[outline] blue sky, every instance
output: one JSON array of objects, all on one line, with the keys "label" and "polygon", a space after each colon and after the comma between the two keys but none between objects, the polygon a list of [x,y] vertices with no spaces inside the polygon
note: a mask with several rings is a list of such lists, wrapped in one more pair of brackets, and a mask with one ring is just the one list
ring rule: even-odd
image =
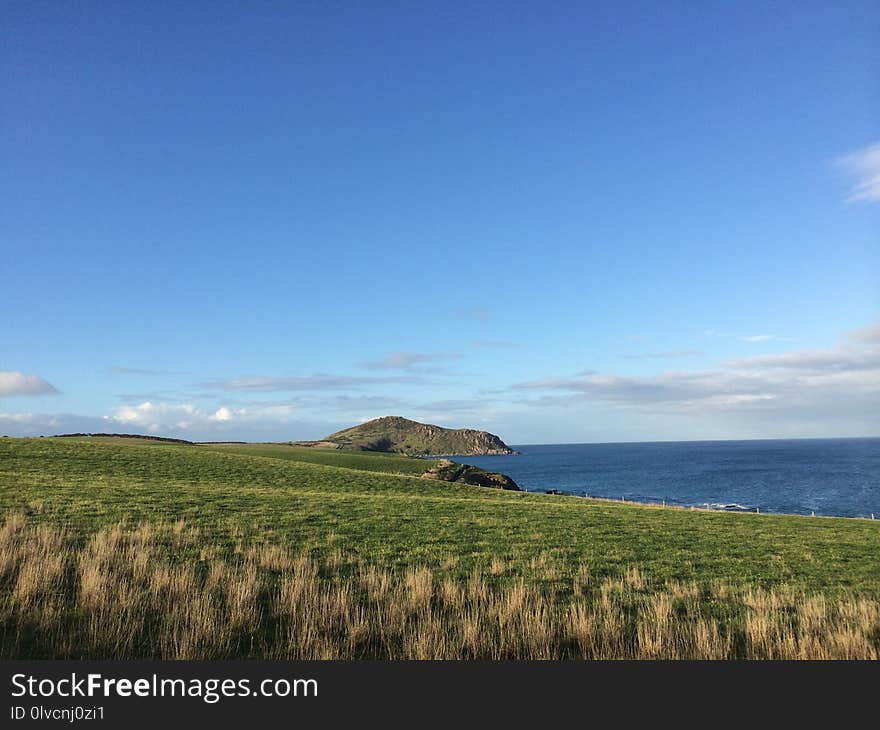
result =
[{"label": "blue sky", "polygon": [[0,251],[0,432],[15,435],[77,431],[147,432],[200,439],[303,439],[386,414],[491,430],[513,443],[880,435],[880,7],[875,3],[406,3],[12,3],[0,9],[7,36],[0,54]]}]

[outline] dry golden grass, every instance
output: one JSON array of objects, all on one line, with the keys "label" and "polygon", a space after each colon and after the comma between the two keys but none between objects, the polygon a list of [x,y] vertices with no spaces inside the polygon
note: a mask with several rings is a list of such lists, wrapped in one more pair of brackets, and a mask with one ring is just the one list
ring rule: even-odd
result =
[{"label": "dry golden grass", "polygon": [[582,563],[578,568],[573,580],[573,591],[576,596],[581,596],[588,593],[590,585],[590,571],[588,566]]},{"label": "dry golden grass", "polygon": [[544,572],[528,582],[497,559],[490,563],[490,577],[474,572],[462,580],[445,574],[455,563],[448,558],[440,576],[424,565],[393,572],[356,559],[332,535],[325,559],[293,553],[280,544],[198,545],[198,533],[181,520],[169,525],[113,526],[78,544],[61,529],[29,524],[21,514],[10,514],[0,526],[0,657],[155,658],[183,659],[260,657],[277,659],[380,658],[405,659],[691,659],[757,658],[776,659],[877,659],[880,654],[880,603],[854,595],[834,598],[820,594],[806,595],[790,586],[767,589],[671,582],[655,588],[638,566],[625,566],[618,575],[597,579],[583,566],[563,587],[551,555],[538,555],[532,563]]},{"label": "dry golden grass", "polygon": [[630,566],[626,569],[625,576],[625,581],[629,587],[636,591],[643,590],[646,586],[646,581],[638,566]]}]

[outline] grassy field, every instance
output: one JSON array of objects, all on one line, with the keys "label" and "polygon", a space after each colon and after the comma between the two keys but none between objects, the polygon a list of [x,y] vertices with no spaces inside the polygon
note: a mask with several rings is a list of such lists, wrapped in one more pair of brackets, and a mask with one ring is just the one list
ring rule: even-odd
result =
[{"label": "grassy field", "polygon": [[210,444],[202,447],[221,450],[227,453],[266,457],[367,471],[419,476],[431,466],[431,462],[390,453],[347,451],[332,449],[324,449],[283,444]]},{"label": "grassy field", "polygon": [[877,657],[880,638],[880,524],[872,521],[693,511],[487,489],[417,478],[430,463],[398,456],[317,450],[280,445],[168,445],[137,440],[70,438],[62,439],[0,439],[0,509],[6,516],[0,535],[1,656],[176,657],[582,657],[666,656],[745,657]]}]

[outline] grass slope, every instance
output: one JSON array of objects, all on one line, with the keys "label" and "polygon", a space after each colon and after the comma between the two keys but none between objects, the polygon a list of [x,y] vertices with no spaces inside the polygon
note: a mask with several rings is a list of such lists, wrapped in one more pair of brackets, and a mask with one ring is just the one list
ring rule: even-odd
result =
[{"label": "grass slope", "polygon": [[378,452],[356,452],[281,444],[205,444],[199,448],[216,450],[225,453],[267,457],[271,458],[382,473],[420,476],[433,465],[432,461],[392,453]]},{"label": "grass slope", "polygon": [[[494,559],[506,565],[496,581],[523,579],[565,590],[580,569],[598,577],[620,575],[626,566],[638,564],[648,582],[725,580],[735,584],[769,587],[786,584],[831,594],[844,591],[880,597],[880,525],[871,521],[673,510],[576,498],[489,490],[402,475],[400,471],[425,467],[425,462],[390,456],[268,446],[197,446],[70,438],[62,439],[0,439],[0,511],[22,511],[34,520],[64,525],[71,534],[85,536],[108,524],[185,520],[207,541],[231,547],[238,541],[280,540],[295,550],[330,551],[329,542],[382,567],[422,565],[439,570],[454,557],[454,574],[489,573]],[[538,558],[555,566],[551,572],[535,569]]]}]

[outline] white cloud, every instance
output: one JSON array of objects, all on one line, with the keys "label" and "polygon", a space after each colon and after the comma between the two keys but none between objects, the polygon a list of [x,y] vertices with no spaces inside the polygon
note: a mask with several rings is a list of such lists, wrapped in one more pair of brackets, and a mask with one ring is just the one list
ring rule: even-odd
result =
[{"label": "white cloud", "polygon": [[127,405],[117,408],[115,413],[111,418],[119,423],[143,427],[152,432],[171,427],[181,430],[187,430],[194,421],[203,421],[209,418],[208,414],[191,404],[179,404],[157,403],[147,401],[137,405]]},{"label": "white cloud", "polygon": [[[826,417],[844,421],[852,419],[871,424],[874,431],[880,430],[880,346],[870,344],[875,336],[873,328],[858,330],[837,347],[824,350],[796,351],[773,355],[755,356],[727,361],[714,370],[666,372],[651,376],[628,376],[586,372],[574,377],[546,378],[518,384],[514,388],[522,392],[543,393],[538,398],[525,400],[526,404],[536,406],[562,406],[569,402],[592,402],[656,413],[708,414],[714,412],[745,411],[763,414],[770,418],[783,418],[796,414],[806,414],[818,424]],[[564,395],[552,396],[553,391]]]},{"label": "white cloud", "polygon": [[411,402],[403,399],[383,396],[359,396],[341,395],[339,396],[311,399],[302,402],[303,407],[312,409],[318,412],[324,412],[331,410],[343,413],[355,413],[366,412],[385,413],[409,410],[412,406]]},{"label": "white cloud", "polygon": [[[294,417],[294,406],[279,404],[250,405],[240,408],[222,406],[217,409],[205,409],[189,404],[149,402],[117,409],[110,416],[88,416],[66,413],[0,413],[0,435],[17,436],[49,436],[70,433],[128,433],[175,437],[195,441],[230,440],[275,441],[310,439],[339,430],[348,422],[325,422]],[[228,410],[229,419],[217,418],[226,415]]]},{"label": "white cloud", "polygon": [[39,395],[51,393],[57,393],[57,389],[47,381],[42,378],[35,375],[29,375],[15,371],[0,371],[0,396],[33,395]]},{"label": "white cloud", "polygon": [[25,413],[0,413],[0,434],[15,436],[27,436],[50,435],[77,432],[99,432],[106,431],[108,422],[106,418],[65,413],[47,414]]},{"label": "white cloud", "polygon": [[361,362],[360,367],[373,370],[400,370],[413,371],[418,364],[440,362],[460,359],[463,355],[453,352],[441,353],[398,352],[394,352],[376,361]]},{"label": "white cloud", "polygon": [[393,383],[406,384],[421,383],[421,379],[415,375],[387,376],[353,376],[321,375],[300,376],[244,376],[232,379],[212,381],[201,384],[205,389],[212,390],[266,392],[302,391],[317,390],[336,390]]},{"label": "white cloud", "polygon": [[726,365],[737,370],[746,370],[757,372],[768,370],[782,370],[794,372],[819,374],[823,373],[863,371],[880,371],[880,348],[843,346],[834,349],[805,351],[794,351],[780,354],[757,356],[727,361]]},{"label": "white cloud", "polygon": [[880,202],[880,143],[876,143],[837,159],[836,163],[854,177],[856,181],[847,198],[847,202]]},{"label": "white cloud", "polygon": [[22,413],[0,413],[0,420],[10,423],[23,424],[32,423],[35,419],[35,414],[27,412]]},{"label": "white cloud", "polygon": [[190,403],[170,403],[146,401],[137,405],[124,405],[117,408],[110,419],[116,423],[144,428],[153,433],[172,431],[208,430],[246,423],[252,424],[257,422],[282,423],[290,419],[297,408],[291,404],[255,403],[239,407],[221,406],[213,411]]},{"label": "white cloud", "polygon": [[520,384],[514,387],[521,390],[562,391],[578,394],[587,399],[614,403],[620,405],[644,406],[659,404],[677,404],[690,406],[699,402],[711,407],[750,402],[753,396],[765,396],[766,384],[760,379],[717,371],[700,372],[670,372],[648,377],[626,376],[607,374],[586,374],[573,378],[549,378]]},{"label": "white cloud", "polygon": [[773,341],[783,341],[790,340],[790,337],[763,333],[748,335],[743,335],[731,332],[720,331],[713,329],[708,329],[703,331],[703,335],[708,338],[720,338],[730,340],[734,339],[741,342],[754,343],[759,343]]},{"label": "white cloud", "polygon": [[269,420],[282,421],[286,420],[294,414],[298,410],[295,405],[287,403],[276,404],[268,403],[261,403],[259,404],[252,404],[231,410],[223,408],[219,411],[225,411],[229,417],[223,420],[255,421],[262,420]]}]

